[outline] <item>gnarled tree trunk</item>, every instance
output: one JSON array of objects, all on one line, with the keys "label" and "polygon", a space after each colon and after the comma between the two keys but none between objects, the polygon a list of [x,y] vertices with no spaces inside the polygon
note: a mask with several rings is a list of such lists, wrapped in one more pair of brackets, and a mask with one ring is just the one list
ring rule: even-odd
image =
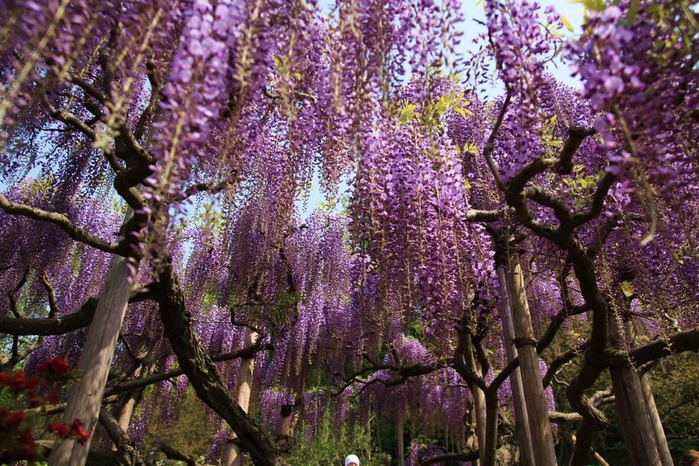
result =
[{"label": "gnarled tree trunk", "polygon": [[612,367],[610,369],[618,417],[631,463],[638,466],[660,465],[661,463],[652,425],[639,375],[634,368],[618,368]]},{"label": "gnarled tree trunk", "polygon": [[186,309],[183,292],[177,277],[168,261],[164,261],[157,286],[157,296],[161,318],[164,328],[164,332],[177,356],[180,366],[189,379],[199,398],[227,422],[230,427],[238,434],[241,448],[250,454],[253,463],[259,466],[280,466],[286,464],[278,449],[257,423],[248,417],[235,400],[231,397],[228,389],[223,385],[214,363],[205,351],[194,329],[192,318]]},{"label": "gnarled tree trunk", "polygon": [[459,342],[455,353],[454,368],[467,383],[473,398],[473,415],[475,422],[475,446],[478,451],[481,466],[494,464],[498,421],[497,416],[498,401],[496,390],[489,390],[483,376],[483,368],[477,357],[472,336],[469,327],[470,316],[466,312],[461,320],[459,334]]}]

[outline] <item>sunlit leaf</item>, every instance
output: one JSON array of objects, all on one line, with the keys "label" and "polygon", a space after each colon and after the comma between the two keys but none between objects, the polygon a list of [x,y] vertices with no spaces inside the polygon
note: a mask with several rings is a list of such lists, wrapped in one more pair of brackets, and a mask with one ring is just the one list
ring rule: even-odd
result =
[{"label": "sunlit leaf", "polygon": [[401,109],[401,113],[399,119],[400,124],[404,125],[408,123],[415,115],[415,110],[418,106],[414,104],[407,104]]},{"label": "sunlit leaf", "polygon": [[572,25],[567,19],[564,15],[561,14],[560,17],[561,21],[566,28],[567,29],[572,32],[574,31],[574,27]]},{"label": "sunlit leaf", "polygon": [[457,107],[453,109],[464,118],[465,118],[468,116],[475,116],[475,114],[469,110],[465,108],[461,107]]},{"label": "sunlit leaf", "polygon": [[626,20],[627,19],[629,23],[633,23],[635,20],[638,13],[639,4],[639,0],[632,0],[630,3]]},{"label": "sunlit leaf", "polygon": [[606,9],[606,5],[604,0],[573,0],[573,3],[578,3],[583,4],[586,9],[591,11],[600,12]]},{"label": "sunlit leaf", "polygon": [[634,294],[634,289],[632,283],[629,281],[623,281],[621,284],[621,288],[623,293],[625,297],[629,298],[630,297]]}]

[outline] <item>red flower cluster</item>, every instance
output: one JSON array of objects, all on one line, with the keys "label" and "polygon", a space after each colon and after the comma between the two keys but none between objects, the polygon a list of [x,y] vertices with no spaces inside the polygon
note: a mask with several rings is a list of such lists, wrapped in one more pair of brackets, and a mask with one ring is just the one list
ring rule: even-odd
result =
[{"label": "red flower cluster", "polygon": [[69,428],[65,423],[59,422],[52,422],[48,428],[49,432],[50,432],[54,433],[60,437],[63,438],[67,437],[69,432]]},{"label": "red flower cluster", "polygon": [[27,379],[25,373],[21,371],[16,371],[11,374],[4,373],[0,373],[0,389],[6,385],[13,393],[17,393],[28,390],[34,390],[38,383],[38,378],[32,377]]},{"label": "red flower cluster", "polygon": [[[14,396],[16,400],[25,402],[28,408],[32,408],[57,403],[58,397],[54,394],[46,396],[39,395],[37,388],[40,383],[56,386],[65,384],[73,375],[70,366],[62,357],[58,356],[46,360],[35,368],[39,373],[38,377],[27,377],[23,371],[15,371],[11,373],[0,372],[0,391],[7,387]],[[22,409],[12,410],[4,406],[0,411],[0,463],[22,460],[32,461],[43,457],[41,449],[37,449],[31,431],[32,425],[30,416]],[[61,438],[73,438],[83,445],[91,438],[80,420],[76,419],[70,425],[59,422],[53,422],[47,430]]]},{"label": "red flower cluster", "polygon": [[27,416],[25,412],[21,410],[12,411],[5,407],[0,408],[0,430],[16,430],[23,421],[27,420]]},{"label": "red flower cluster", "polygon": [[12,410],[5,407],[0,408],[0,452],[0,462],[23,459],[31,460],[35,459],[35,449],[34,440],[31,434],[27,414],[22,410]]},{"label": "red flower cluster", "polygon": [[37,371],[45,374],[60,375],[68,375],[71,370],[69,363],[60,356],[55,357],[47,359],[42,363],[36,366]]},{"label": "red flower cluster", "polygon": [[75,418],[69,427],[66,423],[54,422],[49,426],[49,431],[56,434],[61,438],[68,438],[68,437],[77,439],[79,443],[84,444],[89,440],[90,434],[86,431],[82,422]]},{"label": "red flower cluster", "polygon": [[21,393],[25,393],[30,409],[42,405],[44,400],[36,393],[36,388],[39,382],[39,380],[35,377],[27,378],[24,372],[20,371],[16,371],[11,374],[4,373],[0,373],[0,389],[7,386],[12,393],[17,396]]}]

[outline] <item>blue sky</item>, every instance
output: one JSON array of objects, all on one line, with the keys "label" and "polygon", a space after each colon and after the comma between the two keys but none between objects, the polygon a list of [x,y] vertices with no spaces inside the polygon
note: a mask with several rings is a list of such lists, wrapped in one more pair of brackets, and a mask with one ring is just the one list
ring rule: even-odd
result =
[{"label": "blue sky", "polygon": [[[462,41],[462,45],[465,51],[473,47],[472,40],[486,28],[476,21],[485,22],[485,15],[481,0],[463,0],[464,15],[466,20],[463,26],[464,35]],[[549,5],[554,7],[558,13],[562,15],[569,23],[574,28],[572,32],[565,29],[561,32],[567,37],[579,36],[582,32],[582,25],[584,14],[584,8],[583,4],[572,0],[540,0],[538,3],[542,5],[542,9]],[[573,86],[579,87],[579,81],[570,77],[570,71],[564,66],[560,65],[557,67],[550,67],[549,71],[559,80]]]}]

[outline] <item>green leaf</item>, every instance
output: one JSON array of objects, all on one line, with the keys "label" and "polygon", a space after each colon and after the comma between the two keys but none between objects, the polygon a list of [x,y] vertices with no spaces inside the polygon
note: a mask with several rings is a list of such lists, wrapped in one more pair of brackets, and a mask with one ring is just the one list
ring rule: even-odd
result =
[{"label": "green leaf", "polygon": [[629,23],[633,23],[635,20],[638,13],[639,4],[639,0],[632,0],[629,7],[627,16],[626,20],[627,19]]},{"label": "green leaf", "polygon": [[415,110],[418,106],[414,104],[407,104],[401,109],[401,113],[399,119],[399,124],[403,125],[407,124],[415,115]]},{"label": "green leaf", "polygon": [[468,116],[475,116],[475,114],[471,111],[465,108],[461,107],[457,107],[453,109],[464,118],[466,118]]},{"label": "green leaf", "polygon": [[475,155],[479,153],[479,147],[475,144],[466,143],[463,147],[464,152],[466,152]]},{"label": "green leaf", "polygon": [[634,289],[632,284],[630,281],[626,280],[621,283],[621,288],[623,293],[625,297],[629,298],[630,297],[634,294]]},{"label": "green leaf", "polygon": [[560,14],[560,17],[561,21],[566,28],[567,29],[571,32],[575,31],[574,30],[574,28],[572,25],[567,19],[564,15]]},{"label": "green leaf", "polygon": [[606,9],[606,5],[604,0],[573,0],[573,3],[578,3],[583,4],[586,9],[591,11],[600,12]]}]

